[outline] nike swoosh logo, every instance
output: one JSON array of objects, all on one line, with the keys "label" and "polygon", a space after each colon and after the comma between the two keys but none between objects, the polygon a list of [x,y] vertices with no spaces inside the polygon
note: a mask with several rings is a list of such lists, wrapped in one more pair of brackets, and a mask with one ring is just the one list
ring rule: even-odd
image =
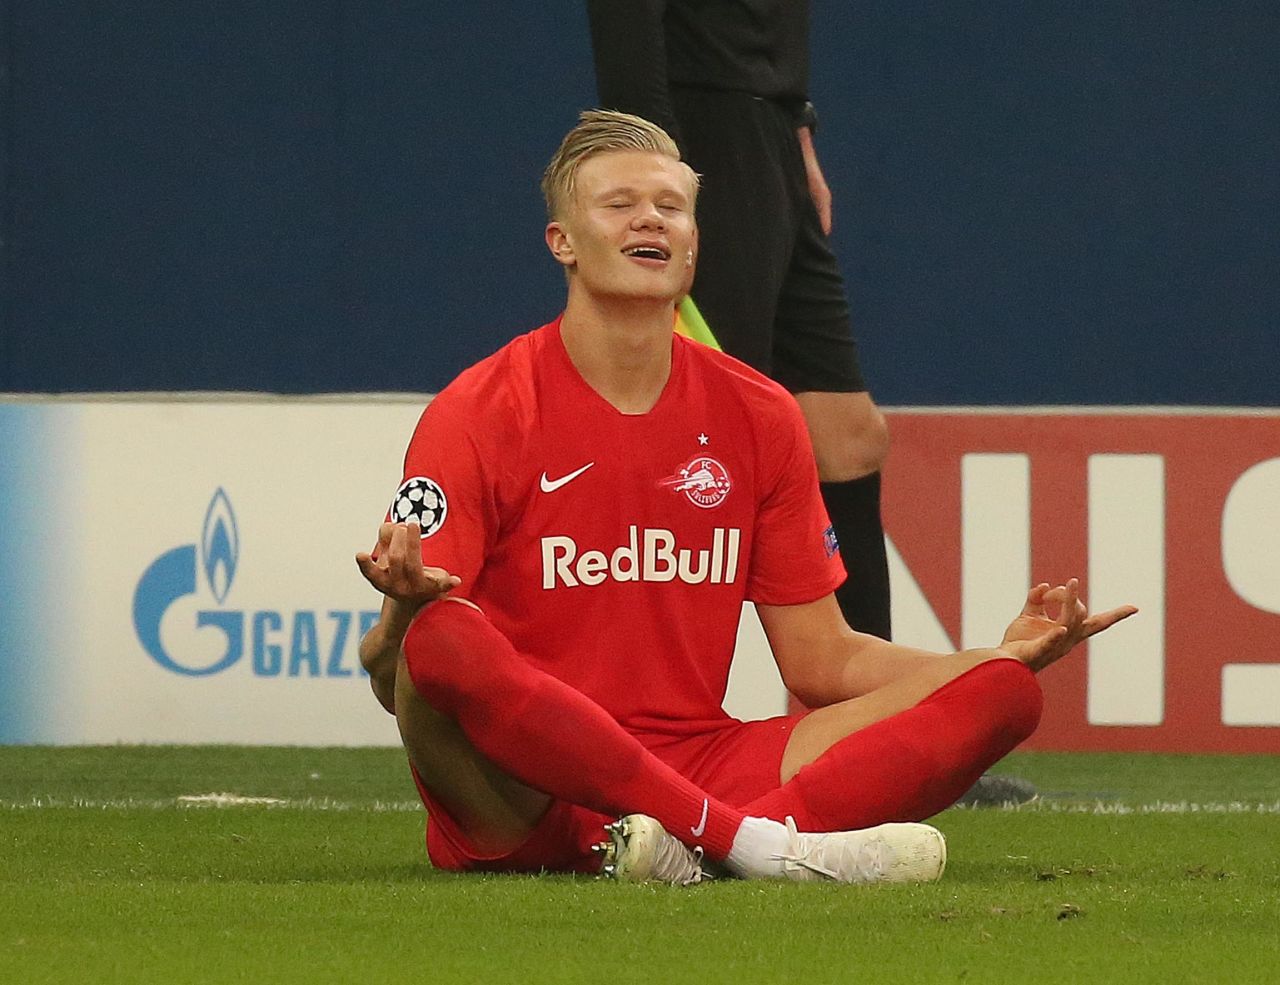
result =
[{"label": "nike swoosh logo", "polygon": [[568,483],[582,474],[594,465],[593,461],[578,469],[557,479],[553,480],[549,479],[545,471],[541,474],[540,483],[541,492],[550,493],[555,491]]},{"label": "nike swoosh logo", "polygon": [[701,818],[697,826],[690,828],[691,834],[695,837],[701,837],[705,830],[708,813],[708,800],[704,798],[704,803]]}]

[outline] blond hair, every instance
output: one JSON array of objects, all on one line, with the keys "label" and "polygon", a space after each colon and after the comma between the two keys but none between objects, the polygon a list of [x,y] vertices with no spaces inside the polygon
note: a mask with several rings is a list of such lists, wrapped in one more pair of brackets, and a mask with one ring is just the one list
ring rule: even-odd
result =
[{"label": "blond hair", "polygon": [[[575,189],[575,181],[578,170],[587,159],[601,153],[620,151],[653,152],[681,161],[678,145],[661,127],[641,117],[612,110],[588,110],[580,114],[578,123],[564,138],[543,174],[541,185],[549,219],[554,220],[560,217],[566,204],[572,201]],[[698,176],[690,169],[693,195],[698,191]]]}]

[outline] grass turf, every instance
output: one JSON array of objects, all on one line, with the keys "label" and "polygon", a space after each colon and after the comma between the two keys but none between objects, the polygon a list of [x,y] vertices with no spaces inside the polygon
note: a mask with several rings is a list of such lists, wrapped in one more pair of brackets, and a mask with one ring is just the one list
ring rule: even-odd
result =
[{"label": "grass turf", "polygon": [[[1273,758],[1018,754],[1000,767],[1031,779],[1046,793],[1040,804],[1018,810],[951,810],[936,819],[950,841],[950,867],[939,885],[871,888],[726,882],[685,889],[619,885],[581,877],[455,876],[430,870],[422,852],[422,818],[399,751],[378,749],[134,748],[0,748],[0,983],[328,982],[829,982],[1280,982],[1280,775]],[[179,796],[224,791],[283,800],[283,804],[232,807],[180,806]]]}]

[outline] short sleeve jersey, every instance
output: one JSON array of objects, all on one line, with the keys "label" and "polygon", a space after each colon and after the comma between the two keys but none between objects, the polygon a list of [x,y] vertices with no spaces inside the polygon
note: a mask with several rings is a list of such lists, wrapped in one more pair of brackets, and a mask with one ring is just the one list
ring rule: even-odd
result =
[{"label": "short sleeve jersey", "polygon": [[463,579],[457,594],[473,600],[529,661],[588,695],[634,730],[681,733],[712,727],[726,718],[722,706],[743,600],[778,605],[811,602],[836,588],[845,576],[819,493],[816,469],[800,409],[782,388],[734,359],[674,335],[671,375],[656,405],[645,415],[620,414],[578,374],[563,345],[558,321],[521,337],[462,374],[427,406],[406,453],[404,480],[390,509],[393,520],[421,519],[424,563],[442,567]]}]

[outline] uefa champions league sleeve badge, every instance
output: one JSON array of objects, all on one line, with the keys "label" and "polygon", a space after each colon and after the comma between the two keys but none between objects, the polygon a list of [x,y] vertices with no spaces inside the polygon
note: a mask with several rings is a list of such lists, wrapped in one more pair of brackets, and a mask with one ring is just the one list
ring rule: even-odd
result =
[{"label": "uefa champions league sleeve badge", "polygon": [[399,523],[418,522],[423,540],[431,536],[443,527],[448,511],[447,499],[440,485],[429,477],[415,476],[404,481],[394,496],[389,515],[392,522]]}]

